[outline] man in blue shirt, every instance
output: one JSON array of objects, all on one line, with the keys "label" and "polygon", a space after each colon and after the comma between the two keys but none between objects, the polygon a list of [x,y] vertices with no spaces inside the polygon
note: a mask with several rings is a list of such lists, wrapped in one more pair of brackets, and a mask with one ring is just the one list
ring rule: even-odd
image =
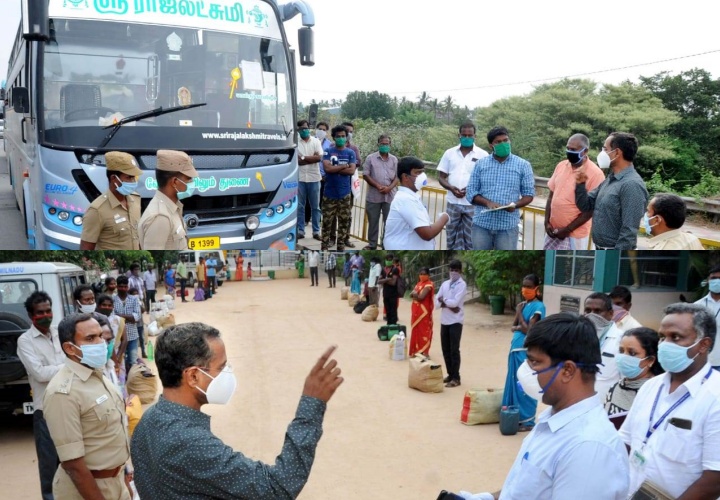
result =
[{"label": "man in blue shirt", "polygon": [[344,251],[346,243],[349,239],[351,208],[350,202],[351,196],[351,178],[355,171],[357,160],[354,151],[347,147],[347,129],[341,124],[332,129],[331,134],[335,142],[335,146],[328,148],[324,153],[323,165],[326,175],[326,181],[323,202],[322,238],[321,248],[323,251],[327,250],[337,241],[337,251]]},{"label": "man in blue shirt", "polygon": [[503,127],[495,127],[487,133],[487,140],[493,150],[493,154],[477,161],[466,189],[466,199],[476,207],[473,219],[472,238],[474,250],[516,250],[518,243],[518,225],[520,221],[520,212],[516,210],[531,203],[535,194],[533,170],[529,162],[511,153],[511,146],[507,129]]},{"label": "man in blue shirt", "polygon": [[228,361],[224,343],[218,330],[208,325],[195,322],[170,327],[157,338],[155,359],[164,390],[157,403],[145,412],[132,437],[131,448],[137,489],[141,498],[173,500],[208,498],[232,498],[240,500],[260,500],[293,499],[298,496],[308,479],[320,437],[327,403],[343,381],[336,361],[329,359],[336,346],[329,348],[320,358],[307,376],[295,417],[287,429],[283,448],[273,466],[253,460],[227,446],[211,432],[210,416],[200,410],[204,404],[227,404],[236,389],[237,381]]},{"label": "man in blue shirt", "polygon": [[214,295],[217,291],[216,271],[217,263],[216,258],[210,254],[206,260],[206,274],[208,283],[208,287],[212,287],[212,292]]},{"label": "man in blue shirt", "polygon": [[527,350],[527,359],[518,369],[518,378],[523,390],[530,396],[551,406],[540,414],[536,425],[524,440],[501,491],[494,493],[471,494],[461,491],[460,496],[467,500],[511,500],[530,499],[543,500],[577,498],[587,500],[626,500],[629,487],[629,462],[627,450],[606,414],[594,389],[595,375],[601,360],[599,343],[594,325],[588,319],[572,313],[559,313],[537,322],[528,333],[524,345]]}]

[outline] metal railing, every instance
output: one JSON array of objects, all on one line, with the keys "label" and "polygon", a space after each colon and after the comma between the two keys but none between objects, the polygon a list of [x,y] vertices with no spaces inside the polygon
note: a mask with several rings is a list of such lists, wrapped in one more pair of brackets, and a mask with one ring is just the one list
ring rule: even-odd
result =
[{"label": "metal railing", "polygon": [[[521,217],[518,249],[527,250],[542,250],[545,236],[544,225],[545,209],[540,207],[527,206],[520,209]],[[361,197],[353,199],[351,228],[350,235],[361,241],[368,242],[368,221],[365,209],[365,201],[368,186],[366,182],[361,181]],[[446,210],[446,192],[445,188],[427,187],[421,191],[421,198],[429,213],[431,222],[435,222],[438,215]],[[720,238],[708,238],[698,237],[701,243],[707,250],[720,249]],[[446,236],[444,230],[435,238],[435,250],[446,250]],[[547,189],[547,178],[536,177],[536,189]],[[381,226],[378,244],[382,246],[383,230]],[[713,213],[714,208],[707,206],[705,211]],[[591,241],[588,242],[588,250],[593,249]],[[690,210],[689,199],[684,198]],[[645,234],[641,227],[638,234]],[[717,208],[720,214],[720,201]],[[362,173],[359,177],[362,181]],[[542,230],[536,230],[539,226]]]}]

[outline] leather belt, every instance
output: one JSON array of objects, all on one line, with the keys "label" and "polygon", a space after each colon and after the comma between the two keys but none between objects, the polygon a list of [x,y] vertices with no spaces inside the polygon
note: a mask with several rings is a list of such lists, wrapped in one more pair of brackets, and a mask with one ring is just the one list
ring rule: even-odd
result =
[{"label": "leather belt", "polygon": [[92,475],[95,479],[103,479],[116,477],[122,469],[122,465],[112,469],[104,470],[92,470],[90,471]]}]

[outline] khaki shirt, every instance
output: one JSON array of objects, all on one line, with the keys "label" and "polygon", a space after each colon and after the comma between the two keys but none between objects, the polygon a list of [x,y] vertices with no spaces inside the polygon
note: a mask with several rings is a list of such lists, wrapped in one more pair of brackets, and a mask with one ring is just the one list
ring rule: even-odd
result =
[{"label": "khaki shirt", "polygon": [[65,364],[49,383],[44,396],[44,415],[61,463],[83,457],[89,470],[108,470],[123,465],[128,461],[130,454],[128,436],[125,423],[125,404],[116,387],[102,374],[102,370],[93,370],[67,358]]},{"label": "khaki shirt", "polygon": [[83,218],[81,240],[91,243],[96,243],[96,250],[136,250],[140,249],[138,233],[138,224],[141,212],[141,200],[139,195],[133,194],[126,197],[128,209],[125,209],[115,195],[109,190],[93,201]]},{"label": "khaki shirt", "polygon": [[188,248],[186,231],[182,215],[183,205],[179,202],[175,203],[160,191],[157,191],[141,218],[139,225],[139,235],[141,248],[145,250],[184,250]]}]

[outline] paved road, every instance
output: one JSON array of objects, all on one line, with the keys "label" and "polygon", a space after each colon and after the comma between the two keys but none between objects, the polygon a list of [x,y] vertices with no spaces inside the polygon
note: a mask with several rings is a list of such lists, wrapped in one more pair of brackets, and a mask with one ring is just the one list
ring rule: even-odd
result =
[{"label": "paved road", "polygon": [[30,248],[24,235],[25,229],[21,212],[16,208],[16,204],[9,178],[9,171],[4,150],[0,152],[0,218],[2,229],[0,232],[0,249],[5,250],[28,250]]}]

